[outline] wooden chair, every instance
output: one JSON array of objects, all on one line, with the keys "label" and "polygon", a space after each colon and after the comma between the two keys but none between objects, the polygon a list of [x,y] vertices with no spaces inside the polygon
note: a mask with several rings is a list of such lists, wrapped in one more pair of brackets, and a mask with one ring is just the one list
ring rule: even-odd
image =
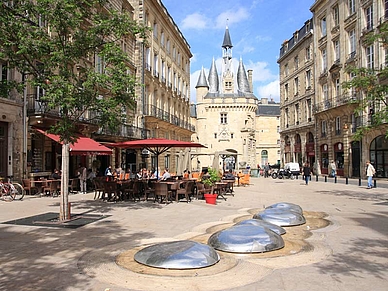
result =
[{"label": "wooden chair", "polygon": [[59,196],[59,192],[60,182],[59,180],[50,180],[52,181],[48,181],[46,186],[43,187],[43,193],[44,193],[53,197],[56,195],[57,196]]},{"label": "wooden chair", "polygon": [[34,186],[31,186],[31,179],[23,179],[22,181],[24,190],[25,190],[27,195],[33,195],[33,193],[38,193],[38,188]]},{"label": "wooden chair", "polygon": [[69,189],[69,193],[77,193],[79,184],[79,179],[77,178],[72,178],[74,179],[69,179],[69,186],[68,184]]},{"label": "wooden chair", "polygon": [[198,179],[200,174],[199,172],[194,172],[191,174],[193,179]]},{"label": "wooden chair", "polygon": [[244,177],[243,175],[241,179],[240,177],[240,185],[245,186],[249,185],[250,183],[250,175],[248,174],[244,174]]},{"label": "wooden chair", "polygon": [[125,180],[129,180],[130,178],[130,173],[125,173],[124,178]]},{"label": "wooden chair", "polygon": [[210,190],[205,189],[205,185],[202,183],[198,183],[200,182],[196,183],[196,197],[197,201],[199,199],[199,195],[202,195],[202,199],[204,197],[203,195],[207,193],[209,193],[212,191]]},{"label": "wooden chair", "polygon": [[155,201],[160,199],[160,203],[164,202],[163,201],[163,199],[166,205],[171,199],[171,191],[168,190],[168,185],[165,183],[161,182],[157,182],[156,184],[155,182]]},{"label": "wooden chair", "polygon": [[[121,185],[120,189],[123,200],[128,200],[132,198],[135,202],[136,201],[136,197],[134,194],[134,181],[130,180],[131,181],[127,181]],[[138,196],[140,202],[140,195],[139,197]]]},{"label": "wooden chair", "polygon": [[178,189],[176,193],[176,200],[178,203],[179,199],[179,195],[184,195],[187,202],[187,203],[191,201],[191,196],[193,192],[193,189],[194,181],[187,181],[185,184],[184,188]]},{"label": "wooden chair", "polygon": [[148,184],[148,182],[147,181],[143,181],[143,193],[146,201],[148,201],[148,199],[150,196],[154,196],[154,200],[155,198],[155,188],[153,188],[154,184],[155,183]]},{"label": "wooden chair", "polygon": [[116,202],[118,199],[119,198],[117,185],[116,181],[103,181],[103,199],[108,201],[112,201]]}]

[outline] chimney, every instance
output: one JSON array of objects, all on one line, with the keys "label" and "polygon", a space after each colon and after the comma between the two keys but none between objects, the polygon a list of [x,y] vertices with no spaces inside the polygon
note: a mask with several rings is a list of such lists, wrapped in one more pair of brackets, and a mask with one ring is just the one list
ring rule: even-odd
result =
[{"label": "chimney", "polygon": [[268,104],[268,98],[261,98],[261,104]]},{"label": "chimney", "polygon": [[248,71],[247,69],[248,75],[248,80],[251,94],[252,92],[253,94],[253,87],[252,78],[253,70],[249,69]]}]

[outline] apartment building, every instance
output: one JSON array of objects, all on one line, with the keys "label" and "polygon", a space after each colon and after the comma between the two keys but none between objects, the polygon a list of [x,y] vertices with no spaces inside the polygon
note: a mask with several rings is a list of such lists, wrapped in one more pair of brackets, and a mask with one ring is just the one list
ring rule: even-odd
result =
[{"label": "apartment building", "polygon": [[[190,60],[192,56],[189,44],[170,15],[167,9],[160,0],[129,0],[134,9],[134,19],[151,28],[146,45],[140,41],[136,44],[135,61],[137,79],[144,85],[137,88],[136,94],[138,98],[137,103],[136,122],[140,128],[145,128],[149,136],[143,137],[163,138],[187,141],[191,141],[191,135],[195,132],[195,128],[190,121]],[[176,149],[171,149],[162,156],[158,164],[161,168],[168,167],[172,172],[176,171],[178,155]],[[134,167],[138,162],[139,154],[131,150],[126,150],[126,154],[132,156],[131,169],[135,171]],[[151,156],[149,161],[143,166],[155,167],[155,157]]]},{"label": "apartment building", "polygon": [[[315,122],[313,131],[316,166],[316,173],[328,174],[330,161],[335,161],[337,169],[337,175],[359,177],[364,175],[365,162],[370,159],[377,169],[377,177],[388,177],[388,164],[386,160],[388,156],[388,144],[385,138],[386,126],[366,132],[361,141],[354,141],[354,134],[359,126],[370,124],[374,110],[379,110],[379,104],[370,104],[368,108],[360,114],[355,113],[358,102],[364,97],[361,92],[343,89],[342,83],[351,80],[354,76],[346,70],[352,66],[378,69],[385,66],[387,53],[385,48],[380,44],[368,45],[365,41],[366,36],[378,30],[381,24],[388,20],[388,0],[367,0],[363,1],[349,0],[339,1],[317,0],[310,8],[313,14],[314,28],[312,32],[312,43],[314,51],[314,70],[313,83],[314,89],[312,114]],[[292,38],[282,45],[280,61],[280,74],[285,75],[284,55],[282,58],[282,53]],[[284,125],[294,122],[287,117],[285,109],[285,90],[283,81],[282,98],[282,108],[284,108]],[[287,140],[282,131],[282,140],[287,148]],[[288,158],[287,153],[288,149],[284,149],[284,154],[286,161]],[[295,130],[299,131],[300,126],[296,126]],[[305,49],[301,49],[298,53],[302,53]]]},{"label": "apartment building", "polygon": [[[129,140],[157,137],[189,141],[194,130],[190,122],[190,98],[189,94],[190,82],[190,46],[161,1],[153,0],[136,1],[122,0],[110,0],[112,7],[130,12],[134,20],[150,27],[147,41],[136,40],[134,36],[129,36],[121,40],[121,46],[130,58],[128,73],[135,74],[139,85],[136,89],[136,109],[126,111],[127,119],[118,128],[113,131],[91,121],[92,112],[85,112],[77,122],[78,133],[102,143],[110,143]],[[46,104],[41,98],[44,93],[43,88],[28,86],[22,94],[12,91],[0,92],[0,146],[0,176],[13,175],[17,181],[25,177],[34,177],[47,176],[56,168],[61,168],[61,145],[43,133],[60,118],[60,110],[47,110]],[[134,173],[141,167],[152,168],[156,163],[155,157],[146,152],[135,150],[113,149],[113,155],[75,155],[70,157],[70,176],[80,162],[88,167],[97,166],[101,172],[109,165],[117,165]],[[0,60],[1,80],[20,82],[23,77],[21,73],[7,68],[7,60]],[[172,150],[159,157],[159,167],[170,167],[172,172],[177,166],[177,154]],[[96,70],[102,70],[104,64],[102,59],[96,56],[83,61],[85,65],[94,66]]]},{"label": "apartment building", "polygon": [[314,45],[313,38],[314,24],[313,19],[309,19],[299,30],[295,31],[290,39],[283,42],[280,51],[278,62],[280,70],[280,111],[281,119],[280,126],[281,162],[283,165],[288,162],[297,162],[301,164],[307,161],[312,165],[315,163],[315,120],[313,112],[315,90]]}]

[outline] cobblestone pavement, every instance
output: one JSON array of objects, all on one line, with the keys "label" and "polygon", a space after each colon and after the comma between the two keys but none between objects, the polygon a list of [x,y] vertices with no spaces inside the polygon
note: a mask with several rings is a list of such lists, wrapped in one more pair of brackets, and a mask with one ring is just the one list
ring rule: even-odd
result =
[{"label": "cobblestone pavement", "polygon": [[[109,203],[93,200],[94,193],[70,195],[73,213],[103,214],[108,217],[75,229],[4,224],[8,221],[59,210],[59,198],[44,197],[40,198],[28,197],[22,201],[6,202],[0,200],[0,290],[109,290],[113,291],[138,290],[296,290],[368,290],[387,291],[388,265],[388,189],[378,188],[369,190],[358,186],[311,181],[306,187],[301,180],[274,180],[270,178],[252,178],[249,187],[235,187],[235,197],[227,196],[227,201],[219,200],[217,205],[210,205],[201,200],[190,202],[171,203],[167,205],[150,202],[127,202]],[[161,272],[154,274],[145,274],[126,269],[116,264],[117,256],[125,252],[129,253],[143,246],[158,242],[192,238],[204,235],[209,228],[232,222],[239,217],[248,217],[252,212],[278,202],[291,202],[299,205],[307,212],[324,212],[331,223],[328,227],[313,230],[306,240],[312,247],[300,253],[270,258],[242,255],[232,256],[222,255],[220,263],[194,274]],[[308,230],[310,225],[301,226]]]}]

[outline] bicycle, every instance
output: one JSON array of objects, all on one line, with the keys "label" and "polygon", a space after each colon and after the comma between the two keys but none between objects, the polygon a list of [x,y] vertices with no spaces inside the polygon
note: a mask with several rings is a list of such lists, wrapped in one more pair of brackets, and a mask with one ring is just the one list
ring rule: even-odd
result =
[{"label": "bicycle", "polygon": [[18,183],[13,183],[12,180],[12,176],[8,176],[7,178],[7,182],[1,181],[0,182],[0,197],[2,197],[4,201],[22,200],[24,196],[25,192],[24,188]]}]

